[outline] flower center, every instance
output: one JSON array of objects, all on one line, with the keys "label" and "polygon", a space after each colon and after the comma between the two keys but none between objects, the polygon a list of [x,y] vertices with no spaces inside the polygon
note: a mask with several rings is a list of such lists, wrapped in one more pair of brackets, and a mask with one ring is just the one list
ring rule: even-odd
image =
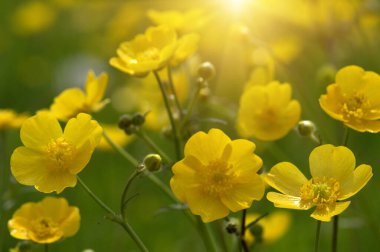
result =
[{"label": "flower center", "polygon": [[225,162],[220,160],[216,160],[209,163],[205,169],[202,186],[205,193],[212,196],[217,196],[225,191],[229,190],[232,186],[231,180],[233,176],[231,173],[231,165],[229,165]]},{"label": "flower center", "polygon": [[340,190],[340,183],[336,179],[323,177],[318,177],[310,180],[303,184],[300,190],[301,206],[307,208],[314,206],[316,206],[318,210],[320,210],[322,214],[330,212],[335,209],[336,202],[339,196]]},{"label": "flower center", "polygon": [[159,60],[160,56],[160,51],[155,47],[150,47],[148,48],[137,55],[137,62],[145,61],[150,60]]},{"label": "flower center", "polygon": [[59,228],[56,222],[53,221],[49,218],[44,217],[40,217],[34,220],[31,223],[33,235],[40,240],[45,240],[52,237],[56,236],[59,231]]},{"label": "flower center", "polygon": [[75,146],[74,146],[66,141],[63,137],[60,137],[52,141],[48,144],[47,150],[49,157],[51,160],[58,164],[59,168],[64,168],[65,163],[66,163],[72,160],[76,150]]},{"label": "flower center", "polygon": [[343,104],[341,109],[343,114],[344,118],[345,119],[349,120],[355,118],[359,118],[359,119],[363,117],[365,109],[369,106],[369,103],[365,96],[361,94],[356,94],[345,101]]}]

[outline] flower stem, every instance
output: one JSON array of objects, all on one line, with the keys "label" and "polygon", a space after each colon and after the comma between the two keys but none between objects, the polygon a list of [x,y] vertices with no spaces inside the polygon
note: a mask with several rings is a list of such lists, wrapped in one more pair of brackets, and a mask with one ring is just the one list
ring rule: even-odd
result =
[{"label": "flower stem", "polygon": [[138,165],[138,161],[131,155],[127,152],[120,146],[115,143],[108,135],[105,131],[103,131],[103,135],[108,143],[127,160],[133,165],[136,167]]},{"label": "flower stem", "polygon": [[187,109],[184,117],[180,126],[181,131],[183,128],[187,123],[189,121],[196,103],[196,102],[198,99],[199,94],[201,89],[201,85],[199,84],[198,84],[196,89],[191,99]]},{"label": "flower stem", "polygon": [[244,237],[245,236],[246,226],[246,215],[247,211],[248,210],[244,209],[242,211],[241,225],[240,238],[241,242],[242,250],[246,252],[249,252],[249,249]]},{"label": "flower stem", "polygon": [[218,250],[217,246],[216,246],[214,238],[213,238],[210,230],[207,225],[208,224],[203,223],[200,217],[198,215],[196,219],[197,219],[198,229],[200,233],[206,247],[206,250],[212,252],[217,252]]},{"label": "flower stem", "polygon": [[136,168],[136,170],[132,173],[128,179],[128,180],[122,194],[120,205],[120,212],[122,216],[123,220],[127,219],[126,218],[125,213],[125,206],[128,201],[126,199],[127,193],[134,179],[140,175],[141,174],[141,170],[138,169],[140,168]]},{"label": "flower stem", "polygon": [[138,130],[136,133],[137,137],[138,136],[143,140],[144,140],[147,145],[154,151],[162,157],[167,164],[172,164],[173,162],[169,156],[160,149],[142,129]]},{"label": "flower stem", "polygon": [[180,140],[179,133],[177,130],[176,124],[174,119],[172,111],[170,107],[169,101],[162,81],[157,71],[153,71],[153,72],[158,83],[161,91],[164,102],[167,112],[170,122],[174,137],[175,150],[177,159],[179,160],[181,158],[180,147]]},{"label": "flower stem", "polygon": [[317,220],[317,227],[316,232],[314,252],[318,252],[319,244],[320,231],[321,225],[321,221],[319,220]]},{"label": "flower stem", "polygon": [[176,90],[175,90],[173,78],[171,68],[172,67],[168,66],[167,69],[168,80],[169,86],[174,97],[174,101],[176,106],[178,110],[179,116],[179,118],[182,118],[183,114],[182,108],[180,103],[179,100]]},{"label": "flower stem", "polygon": [[49,252],[49,247],[47,243],[45,244],[44,245],[44,250],[45,252]]},{"label": "flower stem", "polygon": [[107,212],[112,215],[110,219],[110,220],[119,224],[123,227],[135,243],[140,249],[141,251],[145,252],[149,251],[148,250],[137,234],[135,232],[131,226],[123,219],[118,215],[109,207],[99,198],[92,192],[86,184],[82,181],[78,175],[77,174],[77,178],[79,183],[83,188],[95,201],[95,202]]},{"label": "flower stem", "polygon": [[349,129],[348,127],[344,125],[344,131],[342,140],[342,144],[343,146],[347,146],[349,135]]},{"label": "flower stem", "polygon": [[337,252],[338,233],[338,227],[339,219],[339,215],[337,215],[333,217],[333,228],[332,245],[332,252]]}]

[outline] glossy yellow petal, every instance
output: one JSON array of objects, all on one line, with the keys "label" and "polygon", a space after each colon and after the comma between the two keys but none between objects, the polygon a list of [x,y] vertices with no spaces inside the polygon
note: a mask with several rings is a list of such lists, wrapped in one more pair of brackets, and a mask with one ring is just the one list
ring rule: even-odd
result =
[{"label": "glossy yellow petal", "polygon": [[292,164],[288,162],[281,162],[272,167],[269,173],[265,174],[264,177],[265,182],[272,187],[281,192],[292,196],[299,197],[301,188],[304,183],[308,181],[306,178],[298,168]]},{"label": "glossy yellow petal", "polygon": [[236,139],[227,144],[230,145],[231,151],[230,155],[229,155],[228,159],[230,163],[233,163],[242,159],[244,156],[253,154],[256,148],[256,146],[253,142],[243,139]]},{"label": "glossy yellow petal", "polygon": [[46,147],[51,140],[52,139],[58,138],[62,135],[62,131],[61,127],[58,122],[53,116],[46,112],[41,112],[36,115],[31,117],[26,120],[21,128],[20,137],[22,142],[25,146],[34,150],[41,151],[45,151]]},{"label": "glossy yellow petal", "polygon": [[39,152],[25,147],[17,147],[14,151],[11,157],[11,170],[12,174],[19,183],[26,185],[34,185],[43,178],[45,173],[48,172],[48,167],[49,161],[44,153]]},{"label": "glossy yellow petal", "polygon": [[97,78],[94,72],[93,71],[89,71],[85,87],[86,93],[86,105],[92,109],[90,110],[95,112],[100,110],[105,104],[101,102],[104,96],[107,87],[108,81],[108,75],[105,73],[103,73]]},{"label": "glossy yellow petal", "polygon": [[345,121],[341,112],[341,106],[344,102],[340,89],[340,87],[336,84],[332,84],[327,87],[327,95],[322,95],[319,100],[320,105],[323,110],[329,115],[336,120]]},{"label": "glossy yellow petal", "polygon": [[327,222],[330,221],[333,216],[341,214],[350,204],[350,201],[345,201],[347,202],[337,202],[335,206],[335,210],[327,213],[326,212],[325,210],[320,210],[316,209],[310,216],[313,218],[318,220]]},{"label": "glossy yellow petal", "polygon": [[66,121],[73,117],[75,117],[78,113],[83,112],[89,112],[85,106],[85,102],[86,98],[82,90],[78,88],[70,88],[65,90],[56,97],[55,98],[53,103],[50,108],[51,113],[57,118],[61,120]]},{"label": "glossy yellow petal", "polygon": [[350,121],[345,123],[345,125],[357,131],[361,132],[365,132],[376,133],[380,132],[380,121],[362,120],[357,120],[355,121]]},{"label": "glossy yellow petal", "polygon": [[200,38],[199,34],[194,33],[190,33],[183,36],[178,40],[178,46],[173,56],[170,61],[171,66],[177,66],[191,56],[197,51]]},{"label": "glossy yellow petal", "polygon": [[339,86],[341,89],[342,93],[349,96],[358,91],[362,86],[362,79],[365,72],[361,67],[355,66],[348,66],[339,70],[336,75],[336,82]]},{"label": "glossy yellow petal", "polygon": [[65,188],[70,187],[75,187],[76,183],[77,183],[77,179],[75,174],[72,174],[66,171],[51,171],[53,172],[45,173],[44,175],[39,181],[35,183],[35,188],[39,191],[44,193],[48,193],[55,192],[58,194],[62,192]]},{"label": "glossy yellow petal", "polygon": [[102,136],[102,129],[98,123],[94,120],[91,120],[91,116],[87,114],[81,113],[75,118],[70,119],[65,128],[64,133],[64,138],[79,149],[88,142],[90,143],[89,147],[93,149],[97,146]]},{"label": "glossy yellow petal", "polygon": [[355,168],[355,157],[351,150],[343,146],[336,147],[330,144],[326,144],[315,148],[311,153],[309,158],[310,170],[312,177],[315,178],[322,177],[333,178],[341,182],[345,181],[345,179],[351,175]]},{"label": "glossy yellow petal", "polygon": [[79,209],[76,207],[69,207],[65,214],[66,214],[64,218],[62,218],[61,223],[61,227],[64,237],[69,237],[75,235],[78,231],[80,227],[80,216]]},{"label": "glossy yellow petal", "polygon": [[282,208],[295,209],[302,210],[306,210],[312,208],[310,207],[301,207],[300,205],[300,201],[301,201],[300,197],[290,196],[292,195],[286,195],[274,192],[269,192],[266,197],[269,201],[273,202],[275,207]]},{"label": "glossy yellow petal", "polygon": [[344,200],[354,195],[362,189],[368,182],[372,177],[373,175],[371,166],[363,164],[363,165],[358,166],[354,171],[352,176],[344,181],[341,185],[339,200]]},{"label": "glossy yellow petal", "polygon": [[185,156],[190,155],[195,157],[205,165],[210,161],[219,159],[222,155],[226,145],[232,140],[219,129],[211,129],[207,134],[203,132],[198,132],[193,135],[188,141],[185,146],[185,151],[184,149]]}]

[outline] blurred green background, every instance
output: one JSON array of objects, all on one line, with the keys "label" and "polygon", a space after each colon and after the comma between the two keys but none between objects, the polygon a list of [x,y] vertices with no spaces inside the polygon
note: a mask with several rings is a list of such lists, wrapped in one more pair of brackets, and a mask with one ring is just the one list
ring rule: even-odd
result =
[{"label": "blurred green background", "polygon": [[[66,88],[76,86],[83,87],[88,69],[94,69],[97,74],[104,71],[110,75],[107,97],[113,97],[114,91],[137,80],[110,67],[108,61],[122,41],[129,40],[152,24],[146,15],[148,9],[185,11],[193,8],[202,9],[207,22],[199,31],[201,38],[200,47],[197,55],[200,61],[208,60],[216,66],[217,76],[210,82],[211,96],[197,107],[200,118],[214,117],[223,120],[228,124],[209,122],[197,126],[205,131],[212,127],[222,128],[232,138],[238,138],[234,127],[239,98],[255,61],[254,52],[259,47],[271,48],[275,62],[275,79],[292,84],[294,97],[300,101],[302,106],[302,119],[315,121],[324,142],[340,145],[343,132],[341,124],[328,117],[319,107],[318,98],[334,80],[335,71],[344,66],[354,64],[380,74],[380,1],[349,1],[307,0],[301,1],[247,0],[245,8],[239,8],[237,4],[244,1],[176,1],[162,0],[150,1],[54,0],[4,1],[0,3],[0,108],[9,108],[19,112],[35,113],[39,109],[48,108],[55,97]],[[140,178],[134,184],[131,194],[138,194],[129,204],[128,212],[129,220],[151,251],[206,251],[196,232],[180,210],[161,211],[173,203],[145,178]],[[358,164],[372,164],[374,176],[366,187],[352,199],[352,205],[341,216],[338,247],[340,251],[373,251],[380,246],[380,199],[377,194],[380,189],[379,168],[380,134],[358,133],[351,131],[348,144],[355,154]],[[104,218],[105,212],[78,186],[66,189],[58,196],[67,198],[70,204],[79,207],[81,212],[81,228],[77,235],[51,245],[51,251],[82,251],[86,249],[97,251],[138,251],[132,241],[120,227]],[[96,151],[91,161],[81,174],[82,178],[95,193],[114,209],[118,209],[118,205],[123,188],[133,167],[115,152]],[[308,175],[308,155],[315,145],[309,140],[301,137],[293,130],[285,138],[275,142],[262,142],[254,140],[257,144],[257,154],[263,158],[265,170],[280,161],[291,161]],[[259,246],[256,251],[312,251],[314,244],[316,221],[308,216],[310,211],[288,211],[293,217],[288,231],[276,243]],[[30,187],[21,186],[12,180],[6,183],[5,191],[0,191],[2,212],[0,219],[0,251],[6,251],[17,244],[17,240],[10,237],[5,224],[16,209],[27,201],[39,201],[45,196]],[[0,176],[9,177],[9,156],[20,143],[18,130],[6,130],[0,147],[1,155]],[[116,110],[112,103],[94,117],[101,122],[116,124],[123,111]],[[142,142],[137,139],[125,148],[140,160],[151,151]],[[332,223],[323,223],[320,241],[320,251],[328,251],[330,247]],[[164,149],[173,155],[172,144],[159,132],[150,131],[150,135]],[[249,211],[264,213],[275,209],[265,198],[259,202],[255,202]],[[247,45],[244,41],[246,33],[240,33],[240,27],[248,28],[250,33],[259,43]],[[170,169],[166,169],[157,175],[167,183],[171,176]],[[34,251],[43,251],[42,246],[35,246]],[[212,227],[216,229],[220,223],[212,223]]]}]

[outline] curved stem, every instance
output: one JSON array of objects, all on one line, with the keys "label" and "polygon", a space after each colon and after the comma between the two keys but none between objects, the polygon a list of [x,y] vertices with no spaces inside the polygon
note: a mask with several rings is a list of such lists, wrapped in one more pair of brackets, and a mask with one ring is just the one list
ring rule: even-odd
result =
[{"label": "curved stem", "polygon": [[153,71],[153,72],[158,83],[161,91],[164,102],[167,112],[170,122],[174,137],[175,150],[177,159],[179,160],[181,157],[180,148],[180,139],[179,134],[177,130],[176,124],[174,119],[172,111],[170,107],[169,101],[162,81],[157,71]]},{"label": "curved stem", "polygon": [[333,217],[333,228],[332,245],[332,252],[337,252],[338,235],[338,227],[339,219],[339,215],[337,215]]},{"label": "curved stem", "polygon": [[182,108],[180,103],[179,100],[177,93],[175,89],[172,73],[170,65],[169,67],[168,65],[167,70],[168,80],[169,86],[174,97],[174,101],[179,113],[179,117],[182,118],[183,114]]},{"label": "curved stem", "polygon": [[136,177],[141,174],[141,170],[140,172],[138,168],[130,175],[130,176],[123,191],[120,204],[120,212],[122,216],[123,220],[125,220],[125,207],[124,207],[127,201],[126,200],[126,196],[129,189],[133,181]]},{"label": "curved stem", "polygon": [[314,252],[318,252],[319,244],[320,231],[321,225],[321,221],[319,220],[317,220],[317,227],[316,232]]},{"label": "curved stem", "polygon": [[172,164],[173,162],[168,155],[161,150],[141,128],[140,130],[136,132],[136,135],[140,137],[143,141],[144,140],[147,145],[154,151],[162,157],[167,164]]},{"label": "curved stem", "polygon": [[127,152],[120,146],[113,142],[113,141],[108,135],[105,131],[103,131],[103,135],[108,143],[118,152],[133,165],[136,167],[138,165],[138,161],[131,155]]}]

